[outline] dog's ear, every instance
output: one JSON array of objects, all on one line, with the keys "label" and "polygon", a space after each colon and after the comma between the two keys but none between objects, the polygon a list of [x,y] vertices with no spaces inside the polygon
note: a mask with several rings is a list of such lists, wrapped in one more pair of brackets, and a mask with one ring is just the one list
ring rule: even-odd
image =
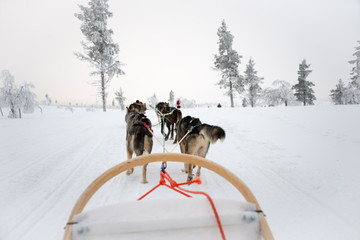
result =
[{"label": "dog's ear", "polygon": [[126,106],[127,114],[129,112],[129,108],[127,107]]}]

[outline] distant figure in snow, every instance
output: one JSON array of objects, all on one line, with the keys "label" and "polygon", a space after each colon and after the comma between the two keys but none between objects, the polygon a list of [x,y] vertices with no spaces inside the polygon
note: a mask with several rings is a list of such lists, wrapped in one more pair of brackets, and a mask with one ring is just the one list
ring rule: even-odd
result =
[{"label": "distant figure in snow", "polygon": [[180,100],[178,99],[176,103],[177,108],[181,109],[179,108],[181,108],[180,104]]},{"label": "distant figure in snow", "polygon": [[220,103],[216,106],[219,108],[221,108],[222,107]]}]

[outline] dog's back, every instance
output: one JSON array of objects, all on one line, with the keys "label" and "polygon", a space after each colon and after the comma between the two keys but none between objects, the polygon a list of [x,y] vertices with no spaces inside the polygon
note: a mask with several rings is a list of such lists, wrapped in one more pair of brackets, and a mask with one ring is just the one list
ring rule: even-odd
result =
[{"label": "dog's back", "polygon": [[186,117],[180,120],[177,125],[177,140],[179,141],[186,135],[189,130],[191,130],[186,138],[181,141],[180,144],[181,152],[184,153],[196,155],[203,157],[205,157],[208,151],[210,143],[214,143],[218,140],[223,141],[226,135],[224,130],[221,127],[204,124],[197,118],[194,118],[190,116],[186,116]]},{"label": "dog's back", "polygon": [[149,154],[152,150],[153,141],[152,140],[152,135],[149,130],[145,127],[145,123],[151,130],[152,125],[150,120],[143,114],[139,113],[136,111],[132,111],[128,109],[128,111],[125,118],[127,125],[126,143],[128,155],[129,160],[132,156],[133,152],[135,152],[136,156],[143,155],[145,150]]}]

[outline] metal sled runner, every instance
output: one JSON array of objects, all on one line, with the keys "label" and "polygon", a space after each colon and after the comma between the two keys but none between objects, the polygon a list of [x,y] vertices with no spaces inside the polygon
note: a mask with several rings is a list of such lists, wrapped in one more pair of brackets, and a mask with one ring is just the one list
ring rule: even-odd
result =
[{"label": "metal sled runner", "polygon": [[[159,200],[151,199],[147,200],[122,203],[112,206],[108,206],[86,212],[82,212],[91,197],[108,181],[119,174],[134,167],[154,162],[176,162],[191,163],[203,167],[216,173],[233,185],[243,196],[246,202],[234,200],[214,199],[214,203],[219,213],[227,239],[261,239],[270,240],[274,238],[262,211],[254,195],[246,185],[235,175],[217,163],[193,155],[169,153],[157,153],[135,158],[117,165],[106,171],[90,184],[80,197],[73,208],[66,225],[63,240],[80,239],[96,240],[111,239],[184,239],[221,239],[214,215],[206,199],[198,198],[183,198],[171,200],[171,205],[177,208],[164,209],[168,204],[163,204],[169,199]],[[141,219],[135,216],[137,212],[142,212]],[[161,211],[158,211],[159,201],[161,202]]]}]

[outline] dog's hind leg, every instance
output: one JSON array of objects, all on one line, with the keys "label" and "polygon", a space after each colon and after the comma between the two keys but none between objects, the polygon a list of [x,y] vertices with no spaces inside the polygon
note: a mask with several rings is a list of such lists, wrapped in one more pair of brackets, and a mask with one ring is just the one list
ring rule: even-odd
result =
[{"label": "dog's hind leg", "polygon": [[193,164],[190,163],[188,164],[187,165],[188,168],[187,169],[188,173],[187,171],[188,174],[187,181],[192,181],[193,180],[193,176],[194,176],[192,172],[193,172]]},{"label": "dog's hind leg", "polygon": [[184,169],[180,170],[183,172],[188,173],[188,166],[189,164],[188,163],[184,163]]},{"label": "dog's hind leg", "polygon": [[166,124],[166,126],[168,130],[168,132],[165,137],[165,141],[167,141],[170,135],[171,130],[170,129],[171,126],[170,125],[167,121]]},{"label": "dog's hind leg", "polygon": [[[146,175],[147,177],[147,165],[149,164],[145,164],[143,165],[142,176],[142,183],[146,184],[147,183],[148,183],[147,179]],[[144,150],[142,154],[143,155],[148,155],[149,153],[148,151]]]},{"label": "dog's hind leg", "polygon": [[[198,149],[196,154],[194,154],[204,158],[206,157],[210,144],[211,143],[208,143],[204,142],[202,146]],[[201,168],[199,165],[196,173],[196,176],[199,177],[200,175]]]},{"label": "dog's hind leg", "polygon": [[[133,136],[130,136],[126,143],[127,143],[126,150],[127,148],[127,158],[129,161],[132,157],[133,153]],[[134,169],[134,168],[127,170],[126,174],[129,175],[133,173]]]},{"label": "dog's hind leg", "polygon": [[197,178],[198,177],[200,176],[200,172],[201,168],[200,166],[196,166],[198,167],[196,174]]},{"label": "dog's hind leg", "polygon": [[142,183],[146,184],[147,183],[148,183],[146,176],[147,169],[147,165],[149,164],[145,164],[143,165],[142,176],[143,178]]},{"label": "dog's hind leg", "polygon": [[174,138],[174,124],[172,123],[170,124],[171,134],[170,139],[173,140]]},{"label": "dog's hind leg", "polygon": [[[152,137],[146,136],[145,134],[144,139],[144,148],[141,154],[142,155],[147,155],[151,153],[153,145],[153,142]],[[144,164],[143,167],[142,176],[143,178],[142,183],[148,183],[146,175],[147,171],[147,165],[149,164]]]}]

